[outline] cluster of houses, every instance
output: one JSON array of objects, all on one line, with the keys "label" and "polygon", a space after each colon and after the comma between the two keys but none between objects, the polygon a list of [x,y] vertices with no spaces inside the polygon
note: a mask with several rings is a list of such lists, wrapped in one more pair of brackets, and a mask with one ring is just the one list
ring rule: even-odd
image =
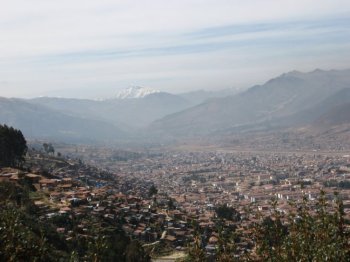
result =
[{"label": "cluster of houses", "polygon": [[[215,209],[222,204],[232,207],[240,213],[241,221],[222,220],[226,229],[236,229],[240,236],[240,246],[242,250],[251,248],[251,224],[260,221],[254,214],[258,212],[264,216],[272,215],[274,209],[287,214],[294,210],[289,201],[299,202],[306,198],[312,205],[316,203],[321,190],[325,191],[326,197],[331,201],[336,190],[344,203],[345,217],[350,220],[350,188],[342,187],[328,186],[327,182],[332,181],[332,185],[350,180],[350,156],[338,154],[328,155],[318,154],[260,153],[214,152],[165,152],[161,154],[155,154],[153,158],[148,156],[107,165],[110,173],[71,161],[66,161],[66,166],[61,163],[46,173],[34,168],[27,172],[7,168],[0,171],[0,181],[8,181],[16,183],[24,182],[30,185],[37,194],[34,194],[34,202],[40,211],[42,219],[49,219],[56,216],[99,217],[111,222],[119,223],[126,234],[133,238],[141,240],[145,245],[154,245],[161,243],[176,250],[183,250],[188,247],[197,231],[201,232],[201,243],[209,255],[213,255],[220,240],[220,233],[217,226],[219,220]],[[65,236],[68,241],[73,237],[71,227],[59,226],[56,231]],[[81,235],[88,235],[90,228],[83,223],[77,226]],[[152,185],[158,189],[155,194],[149,194]],[[99,161],[100,168],[107,164]],[[272,200],[276,200],[277,205],[273,207]]]}]

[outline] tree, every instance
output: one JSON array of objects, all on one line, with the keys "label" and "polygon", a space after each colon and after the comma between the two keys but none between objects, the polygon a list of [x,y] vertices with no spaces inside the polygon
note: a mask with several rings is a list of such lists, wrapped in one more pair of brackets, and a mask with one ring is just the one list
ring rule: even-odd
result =
[{"label": "tree", "polygon": [[153,185],[152,185],[149,190],[149,194],[148,192],[149,197],[153,197],[152,196],[157,194],[158,193],[158,189]]},{"label": "tree", "polygon": [[48,154],[52,153],[54,156],[55,150],[52,144],[50,143],[43,143],[43,147],[45,152]]},{"label": "tree", "polygon": [[167,203],[168,209],[171,210],[175,209],[175,207],[174,200],[171,198],[170,197]]},{"label": "tree", "polygon": [[[321,194],[316,204],[309,203],[306,197],[301,204],[291,204],[297,209],[296,213],[292,212],[288,215],[278,212],[276,208],[270,218],[265,218],[261,224],[256,226],[254,236],[256,243],[256,252],[261,261],[350,261],[350,233],[345,224],[343,205],[337,194],[335,196],[334,202],[330,203],[326,201],[325,193],[321,190]],[[286,222],[284,226],[283,221]]]},{"label": "tree", "polygon": [[31,228],[27,225],[22,213],[16,207],[10,206],[3,206],[0,212],[1,219],[0,222],[0,261],[28,261],[29,257],[33,261],[48,261],[48,247],[45,238],[38,238]]},{"label": "tree", "polygon": [[136,240],[134,240],[127,246],[126,251],[126,261],[129,262],[146,262],[150,261],[150,257],[149,256],[144,250],[140,243]]},{"label": "tree", "polygon": [[231,207],[230,207],[226,204],[222,205],[221,205],[215,208],[215,211],[218,217],[218,218],[230,220],[235,221],[237,222],[241,220],[241,216],[240,214],[235,208]]},{"label": "tree", "polygon": [[64,243],[52,226],[44,222],[38,224],[38,218],[39,214],[30,206],[34,203],[29,197],[29,191],[24,186],[9,182],[0,182],[0,260],[1,261],[57,261],[57,257],[62,257],[64,261],[66,247]]},{"label": "tree", "polygon": [[193,239],[193,243],[191,243],[190,247],[189,245],[187,257],[185,261],[188,262],[200,262],[207,261],[206,254],[206,253],[203,247],[202,248],[203,245],[201,240],[201,236],[199,232],[195,232],[195,234]]},{"label": "tree", "polygon": [[236,256],[238,253],[236,242],[239,238],[237,233],[233,230],[229,229],[225,229],[221,226],[219,226],[218,231],[218,240],[216,257],[216,261],[222,262],[226,262],[243,261]]},{"label": "tree", "polygon": [[6,125],[0,125],[0,166],[20,167],[24,161],[24,157],[27,151],[27,146],[26,141],[21,131],[13,128]]}]

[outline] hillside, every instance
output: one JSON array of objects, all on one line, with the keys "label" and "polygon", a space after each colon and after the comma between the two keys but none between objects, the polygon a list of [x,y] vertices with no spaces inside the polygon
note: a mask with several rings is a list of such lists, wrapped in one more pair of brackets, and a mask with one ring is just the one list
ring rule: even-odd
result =
[{"label": "hillside", "polygon": [[56,111],[44,106],[32,104],[19,99],[12,99],[0,98],[0,123],[6,124],[22,130],[24,135],[29,138],[53,139],[74,142],[92,142],[108,140],[117,140],[125,136],[125,133],[113,125],[102,121],[93,120],[69,115]]},{"label": "hillside", "polygon": [[281,118],[276,120],[276,124],[277,123],[283,126],[295,127],[310,124],[320,117],[325,114],[332,109],[341,105],[346,104],[350,102],[350,88],[344,88],[332,95],[327,98],[316,105],[306,110],[303,110],[292,115],[288,117]]},{"label": "hillside", "polygon": [[144,261],[151,261],[138,241],[132,241],[121,228],[124,220],[111,219],[101,215],[100,212],[108,213],[106,206],[108,196],[107,189],[101,189],[101,185],[111,188],[116,181],[115,176],[107,171],[86,165],[80,161],[63,157],[56,157],[44,154],[40,151],[29,151],[27,157],[24,170],[6,167],[0,168],[0,227],[0,261],[57,261],[57,257],[61,261],[132,261],[130,253],[137,257],[145,257]]},{"label": "hillside", "polygon": [[333,108],[325,114],[324,114],[316,120],[313,124],[315,126],[331,126],[345,124],[350,124],[350,103],[346,103],[348,104],[343,104]]},{"label": "hillside", "polygon": [[316,70],[309,73],[303,73],[295,71],[285,74],[270,80],[263,85],[255,86],[242,93],[229,97],[213,99],[202,104],[172,115],[166,117],[153,123],[152,129],[160,133],[169,134],[176,136],[214,135],[224,130],[232,130],[232,132],[246,126],[255,126],[263,123],[265,124],[312,108],[339,91],[350,86],[350,70],[338,71],[333,70],[329,71]]},{"label": "hillside", "polygon": [[138,98],[118,99],[112,99],[100,101],[91,100],[56,98],[43,97],[30,100],[28,102],[38,105],[42,105],[69,115],[97,120],[105,121],[114,124],[123,129],[138,128],[145,126],[149,124],[156,119],[161,118],[169,114],[182,110],[191,106],[191,104],[186,100],[178,96],[167,93],[159,92]]},{"label": "hillside", "polygon": [[207,101],[208,100],[213,98],[217,98],[231,96],[237,94],[243,90],[241,90],[233,88],[226,88],[228,89],[224,89],[215,91],[197,90],[179,94],[181,97],[189,101],[190,101],[193,106],[200,104]]}]

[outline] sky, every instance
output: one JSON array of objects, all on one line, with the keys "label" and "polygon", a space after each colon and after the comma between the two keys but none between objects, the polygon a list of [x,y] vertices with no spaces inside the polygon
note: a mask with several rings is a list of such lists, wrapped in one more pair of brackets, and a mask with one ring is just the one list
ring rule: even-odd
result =
[{"label": "sky", "polygon": [[101,98],[113,96],[120,90],[135,85],[176,93],[199,89],[214,90],[229,88],[246,88],[256,84],[261,84],[273,77],[292,70],[311,71],[317,68],[326,69],[350,69],[350,0],[167,0],[59,0],[0,0],[0,96],[15,97],[56,96],[86,98]]}]

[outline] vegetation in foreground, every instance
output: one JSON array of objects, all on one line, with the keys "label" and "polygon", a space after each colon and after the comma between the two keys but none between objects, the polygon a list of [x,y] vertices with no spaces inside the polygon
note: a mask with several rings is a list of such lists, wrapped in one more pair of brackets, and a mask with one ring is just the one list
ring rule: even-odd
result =
[{"label": "vegetation in foreground", "polygon": [[[63,216],[55,217],[45,221],[40,218],[40,211],[34,204],[30,197],[30,188],[26,185],[18,185],[11,182],[0,182],[0,261],[149,261],[149,257],[144,251],[142,247],[138,241],[131,241],[124,233],[119,224],[109,222],[101,217],[85,217]],[[72,238],[66,239],[60,234],[55,229],[60,226],[65,226],[70,228],[72,232]],[[78,224],[83,223],[90,229],[91,234],[82,234],[79,230]]]},{"label": "vegetation in foreground", "polygon": [[[320,196],[317,201],[316,208],[311,208],[311,204],[305,197],[301,203],[289,203],[295,212],[287,214],[280,212],[277,208],[277,202],[272,203],[275,208],[270,216],[264,217],[257,213],[251,214],[258,222],[253,224],[250,229],[251,233],[249,236],[242,236],[238,231],[221,228],[219,236],[216,255],[208,258],[204,249],[198,236],[194,238],[194,242],[190,247],[187,261],[219,261],[223,262],[234,261],[343,261],[350,261],[350,238],[349,221],[345,221],[344,216],[343,203],[336,192],[333,200],[327,200],[322,190]],[[243,251],[238,248],[238,243],[242,237],[250,240],[253,244],[250,248]]]}]

